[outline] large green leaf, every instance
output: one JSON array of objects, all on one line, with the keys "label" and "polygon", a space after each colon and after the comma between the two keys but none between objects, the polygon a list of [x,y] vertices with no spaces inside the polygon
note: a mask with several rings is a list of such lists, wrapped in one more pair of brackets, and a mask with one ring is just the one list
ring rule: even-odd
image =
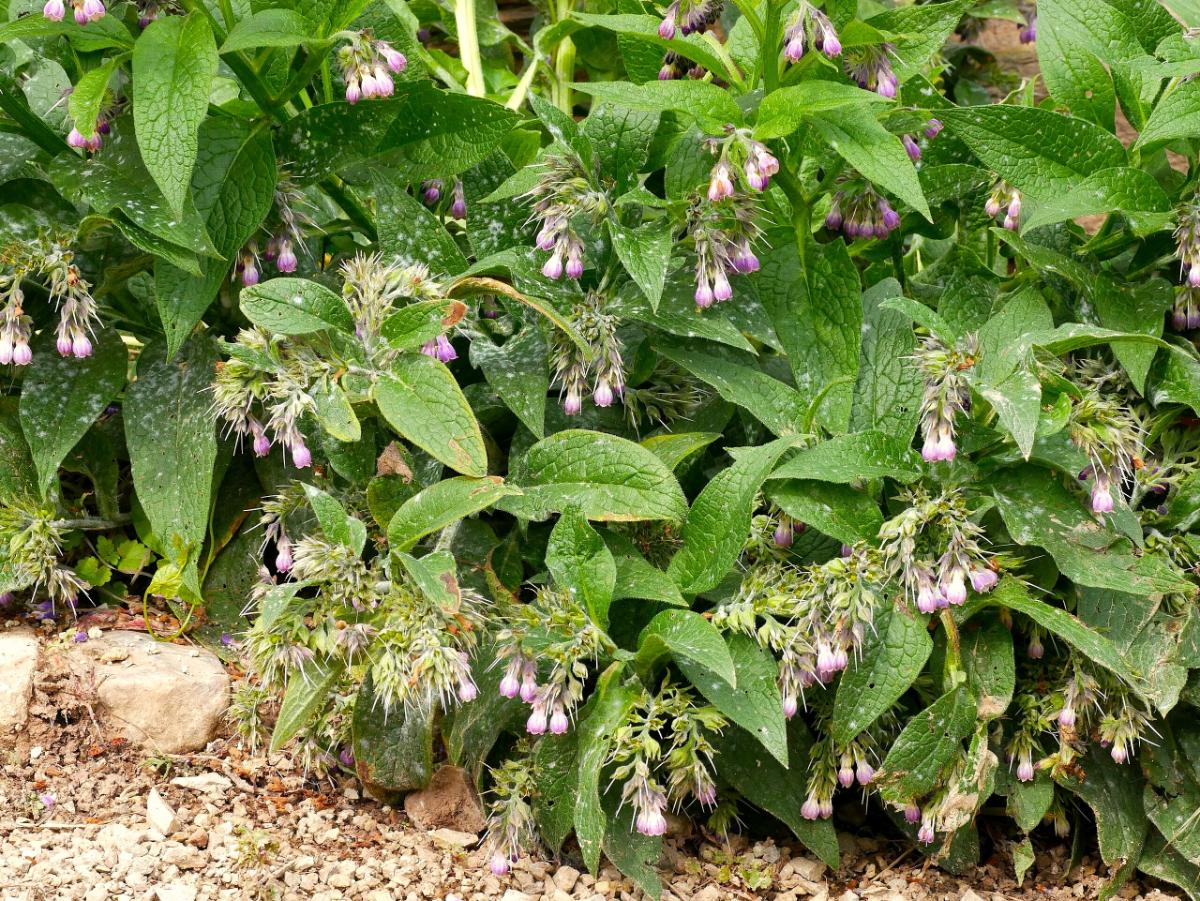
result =
[{"label": "large green leaf", "polygon": [[652,619],[639,636],[636,666],[639,672],[648,673],[665,658],[686,659],[705,668],[723,680],[731,687],[737,688],[737,675],[735,665],[721,633],[704,616],[689,610],[670,609],[661,612]]},{"label": "large green leaf", "polygon": [[814,398],[824,391],[828,392],[817,411],[817,421],[833,432],[844,432],[849,427],[854,381],[858,371],[862,330],[862,309],[859,274],[843,242],[839,241],[823,246],[808,238],[802,255],[794,242],[783,243],[766,254],[755,280],[757,291],[787,356],[797,389],[805,396]]},{"label": "large green leaf", "polygon": [[757,494],[781,455],[794,443],[794,439],[782,438],[761,446],[744,450],[732,465],[712,478],[693,503],[683,529],[683,545],[671,560],[668,571],[684,593],[697,594],[716,587],[735,563],[743,548],[749,532]]},{"label": "large green leaf", "polygon": [[877,616],[873,629],[864,643],[858,663],[840,677],[835,703],[831,733],[836,743],[843,745],[849,743],[895,703],[918,677],[932,650],[933,644],[923,619],[904,611],[886,608]]},{"label": "large green leaf", "polygon": [[43,496],[55,482],[59,465],[125,385],[128,367],[128,352],[119,334],[109,328],[95,330],[93,355],[84,359],[60,356],[54,348],[54,336],[48,331],[33,345],[34,357],[26,375],[20,399],[20,418],[29,452],[36,467],[38,493]]},{"label": "large green leaf", "polygon": [[124,411],[125,431],[136,494],[156,536],[174,561],[192,571],[207,529],[214,468],[217,455],[216,426],[206,403],[197,401],[207,396],[214,377],[218,354],[214,342],[205,335],[190,340],[175,358],[167,359],[165,345],[153,344],[143,351],[138,363],[137,380],[127,390]]},{"label": "large green leaf", "polygon": [[579,785],[574,814],[575,831],[583,858],[589,870],[594,873],[598,871],[600,854],[606,831],[607,818],[602,806],[600,790],[602,770],[610,749],[614,732],[624,719],[634,700],[633,693],[616,681],[620,674],[620,665],[615,665],[601,677],[601,683],[597,690],[598,700],[589,715],[578,723],[579,744],[578,759]]},{"label": "large green leaf", "polygon": [[164,261],[155,267],[155,293],[160,317],[167,336],[169,353],[172,357],[212,303],[232,268],[231,261],[262,223],[273,202],[277,178],[276,160],[269,129],[255,129],[236,119],[225,117],[206,121],[200,128],[200,144],[191,186],[192,195],[216,251],[224,259],[202,258],[199,262],[200,274],[191,274]]},{"label": "large green leaf", "polygon": [[704,697],[733,722],[755,738],[770,755],[782,765],[788,766],[787,730],[778,683],[778,666],[773,658],[762,650],[750,637],[736,634],[728,639],[729,652],[737,675],[737,688],[731,686],[707,666],[688,656],[676,656],[676,662],[692,684]]},{"label": "large green leaf", "polygon": [[800,125],[814,114],[833,111],[852,105],[886,104],[889,100],[872,91],[867,91],[856,86],[827,80],[811,80],[778,89],[765,97],[759,107],[755,129],[755,137],[761,140],[785,137],[795,131]]},{"label": "large green leaf", "polygon": [[1114,135],[1085,120],[1070,118],[1045,109],[1002,105],[940,110],[937,115],[956,134],[964,140],[979,159],[1019,190],[1037,199],[1052,200],[1104,169],[1126,166],[1126,151]]},{"label": "large green leaf", "polygon": [[335,658],[311,660],[301,669],[295,671],[289,676],[271,738],[270,751],[278,751],[314,718],[343,672],[343,663]]},{"label": "large green leaf", "polygon": [[170,16],[160,17],[149,25],[138,38],[133,50],[133,113],[138,143],[146,166],[174,211],[181,213],[197,156],[199,127],[207,112],[209,95],[218,64],[217,48],[207,18],[199,11],[184,17]]},{"label": "large green leaf", "polygon": [[274,279],[243,289],[240,296],[241,310],[251,322],[273,332],[284,335],[300,335],[332,329],[348,333],[353,332],[354,324],[350,311],[340,297],[323,285],[305,279],[285,277]]},{"label": "large green leaf", "polygon": [[477,477],[486,476],[488,467],[487,453],[478,421],[454,377],[443,363],[422,354],[404,354],[394,362],[390,373],[381,378],[375,387],[375,398],[384,419],[403,437],[451,468],[465,475]]},{"label": "large green leaf", "polygon": [[798,453],[771,474],[770,479],[807,479],[846,484],[865,479],[888,477],[903,483],[915,481],[920,475],[921,464],[917,455],[908,442],[881,432],[869,431],[840,436],[816,444]]},{"label": "large green leaf", "polygon": [[394,551],[410,550],[422,537],[490,507],[503,497],[519,493],[518,489],[506,484],[500,477],[471,478],[461,476],[437,482],[404,501],[389,522],[387,531],[389,544]]},{"label": "large green leaf", "polygon": [[362,683],[355,701],[352,725],[352,745],[356,771],[365,785],[376,791],[393,792],[407,792],[425,788],[430,782],[433,772],[433,739],[435,715],[433,709],[414,706],[390,710],[380,703],[373,689],[372,679],[369,672]]},{"label": "large green leaf", "polygon": [[594,622],[602,629],[607,628],[609,608],[613,598],[617,575],[616,563],[613,555],[600,536],[578,509],[570,508],[562,514],[552,530],[546,549],[545,562],[557,585],[570,589],[576,599],[580,600]]},{"label": "large green leaf", "polygon": [[767,497],[796,522],[805,524],[838,541],[848,544],[875,539],[883,523],[883,516],[876,499],[869,493],[847,485],[811,480],[784,480],[771,482],[766,489]]},{"label": "large green leaf", "polygon": [[688,512],[686,500],[673,474],[653,452],[624,438],[586,430],[565,430],[536,443],[525,457],[525,472],[520,484],[523,497],[506,499],[502,506],[522,516],[543,518],[553,512],[578,507],[588,519],[607,521],[668,520],[680,523]]},{"label": "large green leaf", "polygon": [[943,770],[961,748],[961,742],[973,730],[976,720],[976,703],[968,690],[961,686],[944,694],[925,710],[911,718],[892,745],[877,778],[882,796],[891,803],[907,804],[928,794],[938,783]]}]

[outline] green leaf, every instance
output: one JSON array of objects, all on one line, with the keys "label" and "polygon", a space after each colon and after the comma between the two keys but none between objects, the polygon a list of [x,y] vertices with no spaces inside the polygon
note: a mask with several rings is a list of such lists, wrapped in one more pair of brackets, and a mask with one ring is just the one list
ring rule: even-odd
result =
[{"label": "green leaf", "polygon": [[665,433],[648,437],[641,442],[642,446],[652,451],[669,469],[673,470],[686,459],[714,442],[721,437],[719,433],[703,432],[682,432],[680,433]]},{"label": "green leaf", "polygon": [[742,407],[778,435],[794,434],[800,431],[808,409],[808,402],[795,388],[765,373],[755,366],[752,358],[744,355],[724,352],[713,345],[698,351],[696,341],[678,341],[661,338],[655,344],[655,349],[662,355],[714,388],[723,399]]},{"label": "green leaf", "polygon": [[503,732],[522,723],[527,715],[525,704],[518,698],[507,698],[500,694],[499,685],[505,674],[506,667],[497,664],[493,648],[485,647],[474,654],[471,666],[473,679],[479,690],[479,696],[472,702],[458,706],[443,726],[448,759],[453,763],[467,770],[477,786],[491,750]]},{"label": "green leaf", "polygon": [[948,344],[953,345],[958,337],[957,331],[936,312],[920,302],[908,297],[896,296],[885,299],[879,303],[880,309],[898,312],[938,337]]},{"label": "green leaf", "polygon": [[340,297],[329,289],[315,282],[298,278],[277,278],[243,289],[240,296],[240,305],[243,312],[251,322],[277,334],[293,336],[333,329],[349,334],[353,332],[354,322],[350,312]]},{"label": "green leaf", "polygon": [[1079,182],[1064,193],[1036,206],[1031,215],[1020,225],[1023,233],[1045,225],[1091,215],[1120,212],[1130,223],[1136,235],[1145,235],[1166,227],[1170,220],[1171,203],[1166,193],[1152,176],[1143,170],[1124,167],[1101,170]]},{"label": "green leaf", "polygon": [[639,86],[624,82],[600,82],[574,83],[573,88],[609,103],[637,110],[654,111],[671,110],[682,118],[692,120],[708,133],[719,133],[726,123],[735,123],[741,120],[741,112],[729,92],[709,83],[690,80],[648,82]]},{"label": "green leaf", "polygon": [[[557,853],[574,826],[574,817],[579,791],[578,749],[581,730],[574,729],[561,736],[547,735],[537,742],[534,751],[534,773],[539,790],[532,801],[537,830],[542,840],[551,851]],[[590,712],[586,705],[580,716],[582,722]]]},{"label": "green leaf", "polygon": [[639,637],[635,666],[640,673],[648,673],[668,655],[677,660],[687,659],[704,667],[733,687],[737,687],[736,668],[721,633],[704,617],[690,610],[669,609],[658,613],[642,631]]},{"label": "green leaf", "polygon": [[462,319],[467,306],[459,301],[438,299],[408,304],[393,312],[384,322],[381,328],[381,334],[393,348],[400,350],[416,350],[429,341],[433,340]]},{"label": "green leaf", "polygon": [[1011,436],[1022,456],[1027,460],[1031,456],[1041,411],[1042,390],[1040,382],[1030,363],[1022,363],[997,384],[992,384],[979,380],[974,380],[974,386],[978,393],[988,401],[997,415],[1000,424]]},{"label": "green leaf", "polygon": [[737,674],[737,688],[732,687],[708,667],[687,656],[676,656],[676,662],[693,686],[726,717],[756,739],[769,754],[783,766],[788,766],[787,728],[778,681],[778,665],[772,657],[760,648],[754,640],[744,635],[735,635],[728,638],[729,653]]},{"label": "green leaf", "polygon": [[[128,49],[133,47],[133,38],[118,16],[107,16],[81,29],[69,15],[60,21],[49,20],[40,13],[41,4],[36,4],[39,11],[17,17],[0,26],[0,44],[56,36],[67,36],[75,48],[85,52],[109,49]],[[16,4],[10,4],[10,15],[15,16]],[[26,4],[32,10],[35,4]]]},{"label": "green leaf", "polygon": [[602,629],[608,628],[609,608],[613,598],[617,575],[617,569],[613,555],[600,536],[577,509],[572,508],[563,512],[550,534],[545,555],[545,564],[557,584],[570,590],[575,598],[581,601],[594,623]]},{"label": "green leaf", "polygon": [[123,61],[122,55],[110,59],[83,75],[76,83],[68,99],[68,113],[78,130],[86,136],[94,133],[110,80]]},{"label": "green leaf", "polygon": [[322,379],[309,392],[313,402],[314,413],[325,432],[341,442],[355,442],[361,439],[361,425],[346,393],[335,381]]},{"label": "green leaf", "polygon": [[220,49],[221,55],[261,47],[291,47],[305,43],[311,39],[308,22],[295,11],[286,9],[265,9],[238,20],[230,30]]},{"label": "green leaf", "polygon": [[531,326],[524,329],[498,346],[480,335],[470,342],[470,363],[482,370],[488,383],[500,398],[534,436],[539,439],[545,436],[546,395],[549,390],[548,353],[545,340],[540,329]]},{"label": "green leaf", "polygon": [[622,194],[637,185],[638,174],[647,162],[660,119],[659,110],[632,110],[606,105],[592,108],[582,126],[582,134],[590,142],[601,180],[614,182],[616,194]]},{"label": "green leaf", "polygon": [[995,105],[939,110],[938,116],[954,134],[963,139],[979,159],[1020,191],[1038,199],[1052,200],[1101,170],[1127,166],[1125,149],[1114,135],[1088,121],[1063,116],[1040,108]]},{"label": "green leaf", "polygon": [[516,114],[488,99],[439,90],[432,82],[424,79],[398,83],[393,98],[355,105],[339,102],[317,105],[293,117],[277,132],[276,143],[282,157],[292,161],[291,172],[296,179],[306,183],[370,160],[397,180],[409,183],[432,178],[446,178],[463,172],[490,155],[517,122]]},{"label": "green leaf", "polygon": [[352,723],[352,746],[357,774],[365,786],[377,791],[396,792],[410,792],[427,787],[433,776],[433,741],[435,716],[433,709],[405,705],[389,711],[379,700],[373,689],[372,677],[369,671],[362,683],[355,701]]},{"label": "green leaf", "polygon": [[479,425],[456,380],[443,363],[422,354],[404,354],[394,362],[390,373],[379,380],[375,388],[376,401],[383,417],[400,435],[451,468],[465,475],[480,477],[487,476],[487,453]]},{"label": "green leaf", "polygon": [[196,12],[186,17],[166,16],[153,21],[140,35],[133,49],[133,113],[138,143],[146,166],[174,211],[181,214],[197,155],[199,127],[207,112],[210,89],[218,66],[217,48],[207,19],[202,13]]},{"label": "green leaf", "polygon": [[606,817],[602,807],[600,792],[601,772],[609,752],[614,732],[623,721],[633,702],[633,695],[627,688],[615,683],[620,671],[616,664],[601,679],[596,706],[587,717],[578,723],[579,743],[578,760],[579,786],[574,815],[576,835],[585,864],[592,873],[598,873],[600,854],[606,830]]},{"label": "green leaf", "polygon": [[278,751],[312,720],[342,675],[343,663],[333,657],[320,660],[312,660],[301,669],[293,673],[288,680],[271,738],[270,749],[273,753]]},{"label": "green leaf", "polygon": [[886,130],[868,109],[857,107],[847,107],[832,113],[821,113],[812,115],[812,124],[829,145],[865,178],[894,195],[927,219],[931,217],[915,168],[899,139]]},{"label": "green leaf", "polygon": [[921,468],[919,457],[907,442],[881,432],[869,431],[840,436],[816,444],[798,453],[771,474],[770,479],[809,479],[827,482],[850,484],[866,479],[886,477],[907,484],[920,478]]},{"label": "green leaf", "polygon": [[1141,780],[1130,777],[1130,767],[1116,764],[1103,749],[1092,743],[1080,765],[1087,775],[1081,779],[1065,774],[1056,780],[1062,786],[1080,797],[1091,807],[1096,819],[1098,841],[1102,857],[1106,864],[1114,866],[1136,858],[1142,848],[1148,825],[1142,802]]},{"label": "green leaf", "polygon": [[876,499],[869,494],[847,485],[810,480],[771,481],[767,489],[767,496],[790,517],[840,542],[848,544],[875,539],[883,523],[883,517]]},{"label": "green leaf", "polygon": [[1013,781],[1007,807],[1009,814],[1023,831],[1028,833],[1039,825],[1053,802],[1054,796],[1054,782],[1046,771],[1040,769],[1032,782]]},{"label": "green leaf", "polygon": [[739,328],[731,322],[725,310],[720,308],[699,312],[694,301],[695,282],[692,273],[685,269],[677,269],[666,277],[658,305],[654,307],[640,290],[622,289],[616,297],[613,311],[615,315],[651,325],[656,329],[686,339],[702,338],[753,353],[754,348],[746,339]]},{"label": "green leaf", "polygon": [[1137,859],[1137,868],[1155,878],[1174,884],[1183,890],[1191,901],[1200,901],[1200,867],[1190,862],[1180,854],[1160,835],[1155,830],[1150,830],[1142,853]]},{"label": "green leaf", "polygon": [[651,451],[623,438],[585,430],[565,430],[538,442],[526,453],[526,471],[520,486],[525,497],[508,499],[503,507],[520,515],[543,518],[551,512],[578,506],[588,519],[606,521],[668,520],[681,523],[687,512],[687,503],[677,481],[665,464]]},{"label": "green leaf", "polygon": [[850,420],[850,431],[877,430],[894,435],[906,442],[912,438],[918,421],[924,382],[912,359],[916,339],[909,318],[903,314],[882,306],[882,300],[902,294],[899,283],[889,278],[863,293],[863,328],[857,379],[854,386]]},{"label": "green leaf", "polygon": [[357,554],[361,553],[365,545],[366,535],[365,528],[361,522],[348,514],[342,504],[326,492],[310,484],[304,484],[303,489],[306,497],[316,516],[322,532],[329,541],[344,545]]},{"label": "green leaf", "polygon": [[1077,584],[1143,595],[1161,592],[1180,591],[1191,594],[1195,589],[1155,555],[1135,556],[1129,541],[1097,521],[1085,509],[1086,498],[1072,494],[1056,480],[1048,480],[1043,469],[1028,464],[998,472],[993,480],[993,490],[1001,513],[1014,540],[1021,544],[1041,546],[1049,552],[1061,572]]},{"label": "green leaf", "polygon": [[1194,136],[1200,128],[1200,82],[1193,80],[1185,80],[1173,88],[1158,102],[1135,143],[1135,149],[1149,149],[1167,142]]},{"label": "green leaf", "polygon": [[374,189],[379,246],[386,256],[408,264],[425,263],[435,275],[458,275],[468,268],[468,263],[460,248],[439,219],[407,190],[406,185],[380,172],[375,178]]},{"label": "green leaf", "polygon": [[934,55],[940,52],[946,42],[954,32],[967,9],[973,5],[973,0],[949,0],[951,1],[892,8],[866,18],[866,24],[882,32],[901,36],[895,41],[896,48],[893,54],[893,68],[898,78],[903,81],[923,68]]},{"label": "green leaf", "polygon": [[994,719],[1005,714],[1010,704],[1015,688],[1015,662],[1012,632],[997,620],[973,633],[964,635],[962,639],[962,659],[967,670],[969,684],[978,701],[978,717],[981,722]]},{"label": "green leaf", "polygon": [[932,650],[933,644],[924,620],[905,611],[883,608],[863,646],[859,662],[840,677],[834,707],[831,734],[837,745],[846,745],[869,727],[904,694],[920,674]]},{"label": "green leaf", "polygon": [[837,241],[823,246],[806,237],[803,259],[794,242],[788,241],[765,254],[760,272],[755,276],[755,286],[787,356],[798,391],[812,398],[838,380],[846,383],[829,390],[818,410],[818,421],[832,432],[846,432],[850,421],[854,379],[858,372],[862,324],[859,274],[843,242]]},{"label": "green leaf", "polygon": [[1116,95],[1112,77],[1100,58],[1088,47],[1089,41],[1078,34],[1077,23],[1065,20],[1059,11],[1063,6],[1051,0],[1048,13],[1037,22],[1038,33],[1037,48],[1039,65],[1048,90],[1058,103],[1076,115],[1114,132]]},{"label": "green leaf", "polygon": [[811,80],[778,89],[765,97],[759,107],[754,133],[758,141],[786,137],[792,133],[815,114],[839,110],[847,106],[885,104],[889,101],[873,91],[868,91],[852,85],[822,80]]},{"label": "green leaf", "polygon": [[615,251],[623,266],[648,300],[652,308],[656,309],[662,296],[673,244],[673,234],[670,228],[657,221],[649,221],[636,228],[628,228],[613,220],[609,220],[609,230]]},{"label": "green leaf", "polygon": [[54,337],[49,330],[34,344],[33,362],[28,368],[19,402],[21,423],[30,454],[37,470],[37,493],[43,497],[55,482],[60,464],[125,385],[128,367],[128,352],[118,333],[106,328],[96,330],[93,354],[85,359],[59,356],[54,347]]},{"label": "green leaf", "polygon": [[976,703],[968,690],[961,686],[944,694],[929,707],[911,719],[894,742],[885,759],[877,779],[882,796],[890,803],[909,803],[930,793],[938,784],[942,771],[961,749],[961,742],[975,727]]},{"label": "green leaf", "polygon": [[248,124],[229,117],[207,120],[201,127],[199,149],[191,187],[192,195],[216,251],[223,259],[202,258],[196,275],[165,262],[155,266],[155,294],[159,312],[168,341],[168,355],[174,355],[215,299],[231,268],[230,262],[261,225],[273,203],[277,178],[276,158],[269,129],[252,129]]},{"label": "green leaf", "polygon": [[742,551],[749,533],[757,494],[782,454],[794,444],[794,438],[784,438],[747,450],[730,466],[711,479],[692,504],[682,531],[683,544],[671,560],[668,571],[684,593],[698,594],[715,588],[734,565]]},{"label": "green leaf", "polygon": [[757,739],[744,730],[731,726],[712,739],[716,752],[715,765],[722,778],[727,781],[748,801],[776,817],[789,827],[799,840],[829,866],[835,868],[839,867],[839,846],[832,820],[826,819],[811,821],[803,817],[801,807],[808,792],[807,775],[813,739],[801,717],[794,717],[787,726],[788,766],[783,766],[772,757],[763,755]]},{"label": "green leaf", "polygon": [[657,601],[675,606],[687,607],[688,605],[675,581],[665,572],[650,563],[638,554],[632,553],[623,555],[615,551],[616,579],[613,600],[633,598]]},{"label": "green leaf", "polygon": [[170,558],[194,573],[196,558],[207,531],[213,471],[217,455],[216,426],[206,403],[196,401],[207,396],[214,377],[218,354],[213,342],[205,337],[190,340],[175,359],[167,360],[164,345],[152,345],[143,351],[138,362],[137,380],[126,391],[124,411],[125,431],[136,494],[156,536],[168,550]]},{"label": "green leaf", "polygon": [[390,520],[387,531],[389,544],[393,551],[409,550],[423,537],[444,527],[490,507],[503,497],[519,493],[518,489],[508,485],[498,476],[471,478],[461,476],[437,482],[406,500]]},{"label": "green leaf", "polygon": [[[37,472],[17,416],[0,412],[0,504],[21,500],[39,500],[42,493],[38,489]],[[25,391],[30,389],[31,383],[26,380]]]},{"label": "green leaf", "polygon": [[635,812],[631,804],[625,803],[617,786],[610,786],[604,797],[604,805],[609,818],[602,845],[605,854],[623,874],[636,882],[646,896],[656,901],[662,896],[662,885],[657,866],[662,853],[663,836],[645,836],[635,829]]}]

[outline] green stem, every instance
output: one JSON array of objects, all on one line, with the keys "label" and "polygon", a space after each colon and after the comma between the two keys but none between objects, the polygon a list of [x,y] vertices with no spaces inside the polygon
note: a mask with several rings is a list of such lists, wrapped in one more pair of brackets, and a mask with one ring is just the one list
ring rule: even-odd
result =
[{"label": "green stem", "polygon": [[764,91],[767,95],[779,87],[779,67],[780,21],[781,3],[777,0],[767,0],[766,18],[763,25],[760,55],[764,87]]},{"label": "green stem", "polygon": [[[942,610],[940,618],[947,635],[947,646],[946,667],[949,673],[957,675],[962,672],[961,641],[957,625],[950,610]],[[957,680],[953,680],[956,685]]]},{"label": "green stem", "polygon": [[527,66],[509,99],[505,105],[508,110],[518,111],[524,103],[540,64],[536,56],[530,55]]},{"label": "green stem", "polygon": [[333,200],[371,241],[377,241],[378,235],[369,213],[349,192],[341,182],[334,177],[323,180],[320,184],[321,189]]},{"label": "green stem", "polygon": [[473,96],[484,96],[486,90],[476,24],[474,0],[455,0],[455,19],[459,45],[460,59],[467,73],[467,93]]},{"label": "green stem", "polygon": [[323,43],[308,47],[309,54],[304,63],[279,94],[271,103],[272,108],[276,109],[285,105],[312,81],[318,70],[327,64],[327,54],[333,43]]},{"label": "green stem", "polygon": [[779,182],[792,207],[792,220],[797,242],[798,251],[802,266],[807,266],[807,250],[811,235],[811,219],[812,207],[797,176],[788,167],[781,167],[779,174]]},{"label": "green stem", "polygon": [[[573,108],[573,99],[571,85],[574,79],[576,52],[575,44],[570,37],[564,37],[557,45],[554,52],[554,84],[552,90],[552,98],[555,105],[565,113],[571,116]],[[569,19],[574,9],[574,0],[556,0],[553,9],[555,23]]]},{"label": "green stem", "polygon": [[54,527],[63,531],[72,530],[103,531],[117,528],[129,523],[131,519],[129,515],[124,514],[118,516],[111,520],[92,517],[56,520],[50,524]]}]

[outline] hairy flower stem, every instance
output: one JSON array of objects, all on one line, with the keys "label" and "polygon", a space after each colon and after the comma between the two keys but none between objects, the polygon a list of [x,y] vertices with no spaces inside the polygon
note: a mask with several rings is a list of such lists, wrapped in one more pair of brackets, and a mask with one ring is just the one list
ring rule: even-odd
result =
[{"label": "hairy flower stem", "polygon": [[951,684],[957,684],[962,680],[958,677],[963,674],[961,651],[961,640],[958,628],[951,609],[943,609],[940,616],[942,624],[947,636],[947,645],[946,668],[951,675]]},{"label": "hairy flower stem", "polygon": [[764,94],[768,94],[779,87],[779,54],[781,42],[781,21],[780,14],[783,4],[777,0],[767,0],[763,29],[763,37],[761,58]]},{"label": "hairy flower stem", "polygon": [[455,17],[458,36],[460,60],[467,72],[467,93],[473,96],[482,96],[486,93],[480,49],[477,32],[474,0],[455,0]]}]

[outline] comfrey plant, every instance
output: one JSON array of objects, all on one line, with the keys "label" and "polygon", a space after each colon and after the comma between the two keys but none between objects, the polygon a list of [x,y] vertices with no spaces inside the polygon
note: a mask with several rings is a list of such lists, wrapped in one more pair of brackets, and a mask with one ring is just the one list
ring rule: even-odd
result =
[{"label": "comfrey plant", "polygon": [[351,773],[388,802],[459,765],[492,807],[483,863],[503,879],[522,855],[576,852],[594,872],[605,856],[652,896],[662,889],[652,867],[674,817],[753,833],[771,816],[834,867],[840,827],[876,829],[958,872],[982,858],[1010,859],[1018,872],[1066,833],[1097,843],[1111,894],[1137,869],[1195,891],[1200,879],[1194,812],[1200,804],[1200,613],[1197,608],[1200,381],[1200,242],[1193,35],[1162,7],[1125,0],[1023,3],[1002,14],[1044,49],[1036,91],[968,44],[995,5],[785,2],[551,3],[518,35],[474,3],[76,3],[17,4],[0,28],[0,376],[0,604],[5,616],[64,620],[94,605],[128,606],[239,659],[250,677],[231,714],[248,745],[288,745],[314,774]]}]

